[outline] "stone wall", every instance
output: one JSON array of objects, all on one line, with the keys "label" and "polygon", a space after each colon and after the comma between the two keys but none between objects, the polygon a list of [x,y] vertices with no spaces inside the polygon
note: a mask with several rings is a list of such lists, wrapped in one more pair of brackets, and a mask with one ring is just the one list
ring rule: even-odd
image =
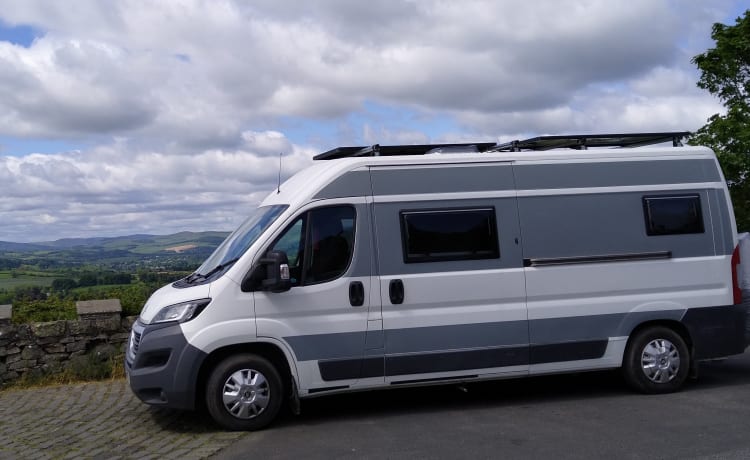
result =
[{"label": "stone wall", "polygon": [[23,377],[37,377],[69,371],[79,373],[96,364],[120,359],[126,345],[131,327],[136,317],[121,317],[122,310],[119,299],[77,302],[76,306],[79,319],[26,324],[12,324],[10,320],[13,307],[6,305],[0,306],[0,386]]}]

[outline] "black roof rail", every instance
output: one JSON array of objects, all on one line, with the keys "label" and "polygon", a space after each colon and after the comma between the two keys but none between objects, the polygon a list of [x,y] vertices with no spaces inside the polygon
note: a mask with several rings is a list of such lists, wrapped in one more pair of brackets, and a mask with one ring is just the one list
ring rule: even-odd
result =
[{"label": "black roof rail", "polygon": [[349,157],[374,156],[416,155],[432,153],[480,152],[525,151],[529,150],[541,151],[559,148],[568,148],[582,150],[592,147],[618,147],[629,148],[669,142],[675,147],[682,146],[682,139],[691,134],[687,131],[676,132],[603,134],[541,136],[523,140],[517,140],[500,144],[494,142],[472,143],[405,145],[382,146],[378,144],[367,146],[358,146],[338,147],[315,156],[313,160],[326,160]]},{"label": "black roof rail", "polygon": [[490,151],[512,151],[516,152],[527,150],[541,151],[559,148],[566,148],[584,150],[590,147],[615,147],[630,148],[669,142],[675,147],[682,146],[682,139],[691,134],[689,131],[677,132],[637,133],[603,134],[563,135],[537,137],[524,140],[517,140],[497,145]]}]

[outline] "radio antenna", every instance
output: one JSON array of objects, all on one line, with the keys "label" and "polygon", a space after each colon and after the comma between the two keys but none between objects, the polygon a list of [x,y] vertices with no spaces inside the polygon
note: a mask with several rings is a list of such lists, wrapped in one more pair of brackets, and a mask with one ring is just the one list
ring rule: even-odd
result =
[{"label": "radio antenna", "polygon": [[281,165],[282,159],[282,152],[280,152],[279,155],[279,164],[278,177],[277,194],[281,193],[280,192],[281,176],[281,171],[282,163]]}]

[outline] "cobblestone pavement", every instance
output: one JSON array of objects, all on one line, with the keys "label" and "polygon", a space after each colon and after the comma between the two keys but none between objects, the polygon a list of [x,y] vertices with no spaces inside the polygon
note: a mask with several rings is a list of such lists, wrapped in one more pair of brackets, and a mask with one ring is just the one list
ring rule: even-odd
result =
[{"label": "cobblestone pavement", "polygon": [[162,459],[199,459],[212,456],[225,447],[249,434],[222,431],[201,414],[152,408],[140,402],[131,392],[125,380],[107,381],[17,390],[0,391],[0,459],[65,459],[93,458],[110,459],[145,458]]}]

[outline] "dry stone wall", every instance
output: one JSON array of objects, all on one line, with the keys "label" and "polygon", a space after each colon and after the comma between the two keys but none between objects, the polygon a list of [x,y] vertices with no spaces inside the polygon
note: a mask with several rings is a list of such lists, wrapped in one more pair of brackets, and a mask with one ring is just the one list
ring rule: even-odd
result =
[{"label": "dry stone wall", "polygon": [[79,369],[85,369],[87,365],[101,363],[120,358],[126,345],[132,325],[136,317],[121,317],[122,310],[119,299],[106,299],[108,300],[77,302],[76,306],[79,319],[26,324],[12,324],[10,320],[13,308],[9,305],[0,306],[0,387],[23,377],[39,377]]}]

